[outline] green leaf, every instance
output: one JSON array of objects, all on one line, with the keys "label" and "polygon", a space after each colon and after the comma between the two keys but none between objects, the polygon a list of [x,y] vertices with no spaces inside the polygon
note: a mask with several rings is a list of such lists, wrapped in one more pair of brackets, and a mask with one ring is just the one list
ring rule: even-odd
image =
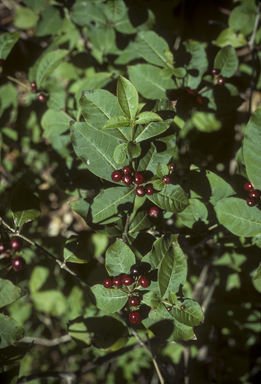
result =
[{"label": "green leaf", "polygon": [[31,294],[31,298],[33,301],[36,310],[42,312],[46,313],[52,316],[60,316],[66,312],[67,304],[65,296],[59,291],[54,289],[50,290],[42,291],[39,291],[35,292]]},{"label": "green leaf", "polygon": [[23,185],[19,183],[15,188],[12,194],[11,201],[11,209],[13,214],[14,222],[16,227],[20,227],[24,224],[35,219],[39,216],[41,212],[40,207],[40,203],[39,198]]},{"label": "green leaf", "polygon": [[33,28],[36,24],[38,20],[38,16],[35,12],[28,8],[22,7],[21,8],[17,8],[15,12],[14,24],[16,27],[16,28],[28,30],[27,29]]},{"label": "green leaf", "polygon": [[69,52],[66,50],[55,50],[57,51],[47,53],[42,59],[39,63],[39,64],[36,71],[36,79],[37,87],[40,88],[45,79],[49,76],[67,54]]},{"label": "green leaf", "polygon": [[9,54],[16,42],[18,41],[20,33],[19,31],[15,31],[17,32],[6,33],[2,33],[0,37],[0,58],[3,60],[5,60]]},{"label": "green leaf", "polygon": [[33,293],[39,290],[44,284],[47,280],[50,274],[50,270],[48,268],[41,266],[35,266],[30,276],[29,284],[30,292]]},{"label": "green leaf", "polygon": [[159,296],[154,292],[149,292],[143,296],[142,301],[150,307],[151,307],[151,309],[149,313],[149,318],[155,321],[162,319],[167,311],[165,306],[161,301]]},{"label": "green leaf", "polygon": [[23,338],[24,334],[24,330],[23,329],[13,318],[5,316],[4,314],[0,313],[0,349],[5,348]]},{"label": "green leaf", "polygon": [[34,11],[37,13],[38,13],[40,9],[44,6],[47,1],[48,0],[23,0],[23,3],[27,5],[29,7]]},{"label": "green leaf", "polygon": [[126,48],[123,50],[118,52],[118,57],[114,60],[114,64],[120,65],[124,65],[129,63],[129,62],[138,58],[139,58],[139,55],[135,49],[134,42],[130,41]]},{"label": "green leaf", "polygon": [[228,78],[233,76],[236,72],[238,68],[239,63],[238,59],[237,54],[234,48],[230,46],[228,46],[221,48],[221,49],[217,54],[214,61],[214,68],[219,69],[220,71],[220,75],[221,75]]},{"label": "green leaf", "polygon": [[90,259],[90,257],[89,253],[85,239],[78,236],[71,236],[70,238],[66,240],[65,246],[63,252],[64,263],[69,262],[80,264],[88,263]]},{"label": "green leaf", "polygon": [[135,196],[134,189],[126,187],[119,188],[118,186],[114,188],[110,188],[101,191],[99,195],[95,198],[91,207],[93,222],[101,224],[106,224],[114,222],[125,215],[130,208]]},{"label": "green leaf", "polygon": [[139,143],[128,142],[127,146],[128,154],[130,158],[136,158],[140,156],[141,154],[141,147]]},{"label": "green leaf", "polygon": [[162,260],[165,256],[165,255],[169,250],[172,246],[172,243],[177,243],[178,235],[172,235],[166,235],[156,240],[153,244],[152,250],[146,255],[143,257],[142,261],[145,262],[149,263],[151,265],[151,269],[155,269],[159,268],[160,265]]},{"label": "green leaf", "polygon": [[[95,49],[96,49],[101,52],[102,55],[106,55],[110,50],[111,47],[115,45],[116,36],[114,28],[110,25],[101,25],[97,26],[97,25],[93,26],[92,24],[88,26],[88,37],[93,45]],[[94,56],[94,52],[92,52],[93,54]]]},{"label": "green leaf", "polygon": [[178,214],[185,226],[189,227],[187,228],[193,228],[195,227],[201,230],[202,224],[201,222],[206,223],[208,215],[208,211],[204,203],[197,199],[189,199],[189,206],[186,207],[184,211]]},{"label": "green leaf", "polygon": [[48,139],[52,136],[56,136],[60,135],[65,132],[69,129],[70,118],[65,113],[56,111],[49,109],[43,114],[41,121],[41,125],[44,130],[43,137],[47,138]]},{"label": "green leaf", "polygon": [[125,1],[119,0],[110,0],[112,1],[108,1],[105,6],[105,14],[108,20],[114,23],[117,22],[122,19],[126,11],[126,6],[124,2]]},{"label": "green leaf", "polygon": [[11,281],[3,279],[0,278],[0,308],[4,307],[14,302],[26,294],[26,291],[17,286],[13,285]]},{"label": "green leaf", "polygon": [[[151,222],[147,212],[145,211],[141,211],[136,214],[130,225],[128,233],[137,232],[145,230],[150,228],[151,226]],[[136,200],[135,201],[139,200],[139,201],[143,198],[138,197],[134,199]],[[146,197],[144,197],[144,200],[146,200]]]},{"label": "green leaf", "polygon": [[167,120],[156,122],[151,122],[144,126],[139,126],[137,129],[135,133],[135,137],[134,138],[135,142],[140,142],[159,135],[160,134],[166,131],[170,126],[173,120],[174,119],[167,119]]},{"label": "green leaf", "polygon": [[136,262],[134,254],[128,246],[124,242],[119,239],[117,239],[114,244],[111,245],[106,252],[105,265],[107,271],[110,276],[116,276],[122,273],[126,274],[130,273],[130,267]]},{"label": "green leaf", "polygon": [[107,21],[105,15],[100,8],[89,2],[88,3],[84,2],[78,2],[76,3],[75,3],[72,9],[73,9],[73,14],[72,18],[75,23],[81,26],[86,26],[89,22],[91,20],[97,22],[98,24],[102,24],[105,25]]},{"label": "green leaf", "polygon": [[167,165],[163,163],[159,163],[156,168],[156,174],[161,180],[162,178],[162,177],[169,174],[169,170]]},{"label": "green leaf", "polygon": [[130,81],[123,77],[124,76],[120,76],[118,77],[117,88],[117,92],[118,102],[120,107],[122,111],[130,120],[134,120],[135,117],[137,113],[139,106],[139,99],[137,91]]},{"label": "green leaf", "polygon": [[126,127],[130,125],[130,121],[128,117],[122,116],[117,116],[110,118],[107,122],[103,128],[103,130],[106,129],[119,128]]},{"label": "green leaf", "polygon": [[253,31],[256,15],[257,8],[247,4],[242,4],[232,9],[232,10],[229,17],[228,22],[229,27],[233,29],[236,32],[240,31],[244,36],[250,35]]},{"label": "green leaf", "polygon": [[99,284],[92,286],[91,290],[95,298],[96,303],[95,304],[98,308],[105,312],[113,313],[118,311],[122,309],[122,308],[126,303],[128,299],[128,294],[118,289],[108,289]]},{"label": "green leaf", "polygon": [[230,197],[217,202],[215,209],[219,222],[235,235],[239,236],[250,237],[257,235],[261,233],[261,219],[260,210],[256,207],[249,207],[246,203],[246,201],[238,198]]},{"label": "green leaf", "polygon": [[165,183],[161,180],[163,179],[155,179],[157,180],[153,181],[153,188],[158,191],[160,191],[165,187]]},{"label": "green leaf", "polygon": [[181,68],[174,68],[172,71],[173,75],[178,78],[184,78],[186,76],[187,72],[185,68],[179,67]]},{"label": "green leaf", "polygon": [[[38,37],[40,37],[48,35],[54,35],[62,28],[63,24],[63,19],[61,16],[59,9],[58,9],[53,6],[49,5],[41,11],[40,16],[40,20],[37,25],[35,35]],[[39,86],[38,82],[37,81],[37,86]]]},{"label": "green leaf", "polygon": [[123,144],[119,144],[115,149],[114,154],[114,159],[117,164],[123,164],[126,159],[127,154],[128,152],[128,148],[126,143],[121,143]]},{"label": "green leaf", "polygon": [[220,47],[224,47],[230,45],[235,48],[238,48],[243,46],[247,44],[247,42],[243,34],[234,32],[231,28],[226,28],[221,32],[214,43],[216,45]]},{"label": "green leaf", "polygon": [[256,110],[250,119],[244,132],[243,150],[243,154],[245,162],[246,170],[249,180],[255,187],[255,189],[261,190],[261,150],[260,152],[261,144],[261,131],[260,127],[261,127],[260,121],[261,117],[261,106],[258,106]]},{"label": "green leaf", "polygon": [[261,263],[260,263],[257,269],[256,274],[254,278],[254,280],[259,279],[261,279]]},{"label": "green leaf", "polygon": [[141,112],[143,113],[139,113],[136,118],[135,124],[145,124],[149,123],[153,121],[162,121],[162,118],[160,116],[153,112]]},{"label": "green leaf", "polygon": [[148,196],[149,199],[159,207],[166,210],[170,212],[177,213],[182,212],[188,204],[188,199],[184,190],[178,185],[167,185],[163,190],[158,193]]},{"label": "green leaf", "polygon": [[221,127],[221,121],[217,120],[214,113],[198,112],[198,111],[193,113],[192,117],[192,121],[194,125],[199,131],[204,132],[214,132],[220,129]]},{"label": "green leaf", "polygon": [[201,324],[204,320],[204,315],[200,306],[199,303],[193,300],[189,299],[185,299],[182,303],[182,306],[186,308],[182,311],[179,306],[173,306],[169,314],[179,322],[185,325],[190,326],[197,326]]},{"label": "green leaf", "polygon": [[161,69],[155,66],[148,64],[136,64],[138,65],[128,67],[129,78],[136,88],[139,93],[144,97],[148,99],[159,99],[166,98],[166,89],[175,89],[176,87],[174,80],[170,79],[163,79],[160,75]]},{"label": "green leaf", "polygon": [[86,221],[87,220],[87,216],[89,209],[90,205],[84,198],[80,198],[80,199],[73,201],[68,202],[68,203],[71,208],[72,209]]},{"label": "green leaf", "polygon": [[[204,42],[202,43],[197,41],[191,40],[183,42],[187,52],[191,57],[189,64],[184,67],[187,69],[187,75],[185,79],[186,85],[192,89],[196,89],[199,85],[202,80],[202,77],[206,71],[208,67],[208,61],[206,53],[206,43]],[[196,70],[196,74],[192,73]]]},{"label": "green leaf", "polygon": [[164,51],[168,50],[169,52],[169,47],[166,41],[155,33],[154,31],[141,31],[137,36],[135,42],[135,48],[142,58],[148,62],[162,67],[167,66],[167,58]]}]

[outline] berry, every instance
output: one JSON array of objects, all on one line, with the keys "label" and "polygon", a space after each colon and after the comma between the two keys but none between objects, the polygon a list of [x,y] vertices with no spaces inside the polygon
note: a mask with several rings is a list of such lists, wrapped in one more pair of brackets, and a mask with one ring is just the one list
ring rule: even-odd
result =
[{"label": "berry", "polygon": [[139,311],[132,311],[129,315],[129,319],[132,324],[139,324],[141,321],[142,320],[141,315]]},{"label": "berry", "polygon": [[148,213],[149,215],[149,216],[153,217],[157,217],[159,213],[159,208],[155,206],[150,208]]},{"label": "berry", "polygon": [[40,102],[44,102],[45,100],[45,95],[43,94],[39,94],[38,97],[38,99]]},{"label": "berry", "polygon": [[11,246],[13,250],[17,250],[20,249],[21,245],[21,243],[19,239],[15,238],[14,237],[11,241]]},{"label": "berry", "polygon": [[141,275],[143,273],[143,269],[141,265],[137,264],[135,264],[131,266],[130,270],[130,274],[136,277]]},{"label": "berry", "polygon": [[219,76],[217,80],[217,84],[222,85],[223,85],[225,81],[223,77],[221,76]]},{"label": "berry", "polygon": [[146,191],[147,195],[152,195],[154,192],[153,187],[151,186],[146,186]]},{"label": "berry", "polygon": [[171,179],[169,175],[165,175],[164,177],[163,175],[162,181],[166,184],[170,184],[171,180]]},{"label": "berry", "polygon": [[172,308],[173,307],[167,307],[167,311],[170,312]]},{"label": "berry", "polygon": [[111,177],[114,182],[117,182],[121,180],[122,176],[121,172],[118,170],[116,170],[112,172]]},{"label": "berry", "polygon": [[31,88],[31,92],[33,93],[37,93],[37,90],[35,88]]},{"label": "berry", "polygon": [[254,188],[253,184],[249,181],[244,184],[244,189],[247,191],[252,191]]},{"label": "berry", "polygon": [[140,304],[140,300],[137,296],[133,296],[129,298],[129,304],[132,306],[138,306]]},{"label": "berry", "polygon": [[0,243],[0,253],[4,253],[6,250],[6,245],[4,243]]},{"label": "berry", "polygon": [[168,165],[169,170],[172,171],[175,169],[175,165],[172,163]]},{"label": "berry", "polygon": [[19,271],[17,270],[21,270],[24,266],[24,261],[21,257],[17,257],[13,259],[12,263],[14,270]]},{"label": "berry", "polygon": [[104,278],[103,285],[105,288],[111,288],[113,284],[112,279],[110,278],[106,278],[105,280]]},{"label": "berry", "polygon": [[203,103],[203,99],[199,96],[197,96],[197,101],[200,105],[201,104]]},{"label": "berry", "polygon": [[129,174],[125,174],[124,176],[123,174],[122,180],[125,185],[130,185],[132,182],[132,176]]},{"label": "berry", "polygon": [[145,189],[142,187],[137,187],[135,191],[137,196],[141,197],[145,196]]},{"label": "berry", "polygon": [[220,70],[218,69],[214,69],[216,68],[212,69],[211,73],[212,71],[212,75],[216,75],[220,73]]},{"label": "berry", "polygon": [[131,166],[124,166],[122,169],[122,171],[124,174],[125,175],[131,174],[133,170]]},{"label": "berry", "polygon": [[37,87],[37,86],[36,82],[31,82],[30,85],[32,89],[36,89]]},{"label": "berry", "polygon": [[0,59],[0,67],[4,66],[3,65],[4,61],[3,59]]},{"label": "berry", "polygon": [[195,92],[193,90],[189,89],[188,88],[187,93],[191,95],[195,95]]},{"label": "berry", "polygon": [[138,281],[141,286],[141,287],[146,288],[150,286],[151,282],[151,280],[146,275],[142,275],[139,279],[139,281]]},{"label": "berry", "polygon": [[122,284],[123,284],[127,286],[131,285],[133,283],[133,279],[131,275],[125,274],[127,275],[122,276],[122,279],[121,277]]},{"label": "berry", "polygon": [[252,207],[256,204],[256,200],[253,198],[248,198],[246,201],[248,206],[251,207]]},{"label": "berry", "polygon": [[136,172],[134,175],[135,180],[135,184],[142,184],[144,180],[144,175],[140,173]]},{"label": "berry", "polygon": [[180,308],[180,310],[184,311],[185,310],[185,306],[183,305],[181,305]]},{"label": "berry", "polygon": [[122,281],[120,276],[115,276],[112,281],[113,285],[117,287],[122,287]]},{"label": "berry", "polygon": [[255,198],[256,199],[260,196],[260,192],[257,190],[252,190],[251,192],[250,190],[249,197],[251,198]]}]

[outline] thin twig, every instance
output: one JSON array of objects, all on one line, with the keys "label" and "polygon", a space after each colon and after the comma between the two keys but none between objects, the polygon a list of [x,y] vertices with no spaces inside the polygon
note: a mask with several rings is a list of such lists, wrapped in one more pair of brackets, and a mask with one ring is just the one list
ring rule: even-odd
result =
[{"label": "thin twig", "polygon": [[61,337],[50,340],[42,338],[33,337],[29,336],[23,338],[18,341],[18,343],[26,343],[31,344],[31,343],[48,347],[56,346],[70,341],[72,340],[71,336],[67,334],[68,335],[61,336]]}]

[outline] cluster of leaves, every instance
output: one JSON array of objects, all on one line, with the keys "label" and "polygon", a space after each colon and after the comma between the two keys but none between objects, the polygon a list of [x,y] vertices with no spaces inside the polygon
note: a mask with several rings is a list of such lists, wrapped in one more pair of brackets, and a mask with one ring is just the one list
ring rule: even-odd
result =
[{"label": "cluster of leaves", "polygon": [[[247,260],[249,249],[255,257],[261,249],[261,225],[260,202],[254,207],[246,205],[243,187],[248,180],[261,191],[261,106],[257,108],[250,119],[244,117],[244,139],[235,144],[234,133],[229,127],[239,121],[235,111],[242,103],[241,93],[251,76],[258,76],[253,68],[255,44],[261,43],[261,27],[257,25],[260,10],[255,1],[243,1],[233,8],[228,19],[228,26],[216,38],[214,56],[205,41],[185,40],[173,51],[168,41],[152,30],[155,20],[154,12],[148,10],[146,19],[136,27],[130,17],[130,10],[123,0],[100,0],[65,2],[23,0],[24,6],[17,6],[13,24],[16,29],[34,28],[34,42],[37,46],[31,62],[22,70],[12,56],[19,43],[27,48],[19,31],[3,33],[0,38],[1,79],[0,94],[1,144],[5,180],[0,186],[2,194],[1,215],[7,217],[1,226],[2,232],[37,239],[60,266],[87,283],[87,288],[73,283],[73,277],[56,276],[49,261],[39,259],[33,250],[24,250],[24,257],[29,265],[28,276],[21,277],[21,288],[16,283],[10,260],[0,259],[0,307],[4,309],[0,316],[1,372],[9,372],[17,381],[20,361],[28,350],[13,345],[29,330],[31,310],[55,317],[61,316],[61,325],[82,348],[93,346],[102,351],[116,351],[131,341],[130,327],[123,319],[129,295],[126,290],[104,288],[101,283],[104,276],[126,274],[134,263],[146,263],[153,282],[148,288],[140,288],[142,323],[139,329],[168,342],[196,339],[193,328],[203,323],[204,315],[199,303],[189,297],[204,264],[213,266],[213,279],[221,279],[222,267],[228,268],[226,291],[240,288],[244,263],[251,288],[260,290],[261,269],[258,257]],[[69,203],[71,210],[84,219],[89,231],[78,236],[67,234],[64,247],[45,243],[44,237],[37,233],[37,224],[41,217],[39,203],[48,205],[45,188],[63,200],[73,195],[78,197]],[[154,194],[140,197],[135,194],[135,185],[128,186],[112,181],[111,174],[127,164],[144,175],[144,184],[153,185]],[[253,62],[240,62],[238,50],[248,44]],[[175,171],[170,174],[171,183],[167,185],[161,179],[169,173],[168,163],[175,163]],[[252,336],[256,337],[258,319],[245,316],[245,324],[253,320]],[[148,212],[151,206],[157,206],[161,213],[157,219],[149,217]],[[229,175],[229,166],[236,156],[238,166],[237,174]],[[15,230],[6,224],[12,217],[3,207],[10,204]],[[31,300],[19,316],[19,302],[25,302],[27,295]],[[46,103],[40,106],[37,98],[40,92],[46,96]],[[52,256],[53,251],[63,252],[62,261]],[[37,94],[31,92],[31,82],[37,84]],[[239,308],[243,304],[233,297],[231,301]],[[256,78],[258,91],[261,86],[261,78]],[[224,84],[218,82],[218,76],[225,78]],[[222,284],[213,283],[223,293]],[[217,304],[210,314],[213,321]],[[188,272],[188,263],[196,276]],[[211,68],[216,68],[218,75],[211,73]],[[255,297],[252,303],[256,317]],[[65,289],[67,281],[71,291]],[[256,60],[261,60],[259,51]]]}]

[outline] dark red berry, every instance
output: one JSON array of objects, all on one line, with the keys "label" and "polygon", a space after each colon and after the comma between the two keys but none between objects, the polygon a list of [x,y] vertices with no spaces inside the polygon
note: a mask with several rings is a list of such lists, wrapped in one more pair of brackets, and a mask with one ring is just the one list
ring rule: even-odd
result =
[{"label": "dark red berry", "polygon": [[144,175],[140,173],[136,172],[134,175],[135,180],[135,184],[142,184],[144,181]]},{"label": "dark red berry", "polygon": [[115,276],[112,281],[113,285],[117,287],[122,287],[122,280],[120,276]]},{"label": "dark red berry", "polygon": [[150,208],[148,213],[149,215],[149,216],[153,217],[157,217],[159,213],[159,208],[155,206]]},{"label": "dark red berry", "polygon": [[33,82],[31,82],[30,85],[32,89],[36,89],[37,87],[37,85],[35,81]]},{"label": "dark red berry", "polygon": [[131,166],[125,166],[122,168],[122,172],[126,175],[131,174],[133,170]]},{"label": "dark red berry", "polygon": [[11,246],[13,250],[17,250],[21,247],[21,243],[19,239],[15,238],[14,237],[11,241]]},{"label": "dark red berry", "polygon": [[223,85],[225,81],[223,77],[221,76],[219,76],[217,80],[217,82],[219,85]]},{"label": "dark red berry", "polygon": [[130,270],[130,274],[136,277],[141,275],[143,273],[143,269],[141,265],[137,264],[135,264],[131,266]]},{"label": "dark red berry", "polygon": [[142,320],[141,315],[139,311],[132,311],[129,315],[129,319],[132,324],[139,324],[141,321]]},{"label": "dark red berry", "polygon": [[203,99],[199,96],[197,96],[197,101],[200,105],[201,104],[203,103]]},{"label": "dark red berry", "polygon": [[12,263],[14,270],[19,271],[17,270],[21,270],[24,266],[24,261],[21,257],[17,257],[13,259]]},{"label": "dark red berry", "polygon": [[170,312],[172,308],[173,307],[167,307],[167,311]]},{"label": "dark red berry", "polygon": [[129,304],[132,306],[138,306],[140,304],[140,300],[139,297],[135,296],[133,296],[129,298]]},{"label": "dark red berry", "polygon": [[44,102],[45,100],[45,95],[43,94],[39,94],[38,97],[38,99],[40,102]]},{"label": "dark red berry", "polygon": [[135,190],[137,196],[141,197],[145,196],[145,189],[142,187],[137,187]]},{"label": "dark red berry", "polygon": [[256,200],[253,198],[248,198],[246,201],[248,206],[251,207],[252,207],[256,204]]},{"label": "dark red berry", "polygon": [[3,65],[4,61],[3,59],[0,59],[0,67],[4,66]]},{"label": "dark red berry", "polygon": [[125,185],[130,185],[132,182],[132,176],[129,174],[125,175],[127,174],[123,175],[122,180]]},{"label": "dark red berry", "polygon": [[122,176],[121,172],[118,170],[116,170],[112,172],[111,177],[114,182],[119,182],[121,180]]},{"label": "dark red berry", "polygon": [[185,306],[183,305],[181,305],[180,308],[180,310],[184,311],[185,310]]},{"label": "dark red berry", "polygon": [[162,181],[166,184],[170,184],[171,180],[171,179],[169,175],[165,175],[164,177],[163,175]]},{"label": "dark red berry", "polygon": [[173,163],[169,163],[171,164],[168,164],[168,167],[170,171],[173,171],[175,169],[175,165]]},{"label": "dark red berry", "polygon": [[123,285],[129,286],[130,285],[133,283],[133,279],[131,275],[125,274],[127,275],[122,276],[121,280]]},{"label": "dark red berry", "polygon": [[105,288],[111,288],[113,284],[112,279],[110,278],[106,278],[105,280],[104,278],[103,285]]},{"label": "dark red berry", "polygon": [[187,93],[191,95],[195,95],[195,93],[192,89],[188,89],[187,92]]},{"label": "dark red berry", "polygon": [[154,192],[153,187],[151,186],[146,186],[146,194],[148,195],[152,195]]},{"label": "dark red berry", "polygon": [[151,282],[150,278],[148,276],[144,275],[142,275],[139,279],[139,281],[138,281],[140,285],[144,288],[146,288],[150,286]]},{"label": "dark red berry", "polygon": [[31,92],[35,94],[36,92],[37,94],[37,90],[33,88],[31,88]]},{"label": "dark red berry", "polygon": [[4,253],[6,250],[6,244],[2,243],[0,243],[0,253]]},{"label": "dark red berry", "polygon": [[252,191],[254,188],[253,184],[249,181],[244,184],[244,189],[248,191]]},{"label": "dark red berry", "polygon": [[260,195],[260,192],[257,190],[252,190],[251,192],[250,190],[249,197],[257,199]]},{"label": "dark red berry", "polygon": [[211,73],[212,71],[212,75],[216,75],[220,73],[220,69],[214,69],[216,68],[212,69]]}]

